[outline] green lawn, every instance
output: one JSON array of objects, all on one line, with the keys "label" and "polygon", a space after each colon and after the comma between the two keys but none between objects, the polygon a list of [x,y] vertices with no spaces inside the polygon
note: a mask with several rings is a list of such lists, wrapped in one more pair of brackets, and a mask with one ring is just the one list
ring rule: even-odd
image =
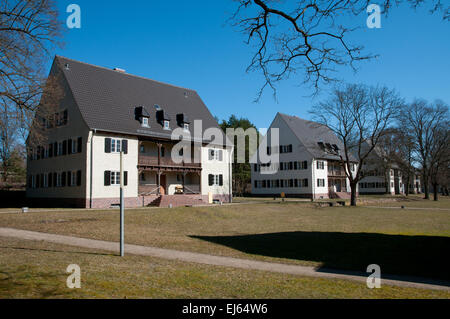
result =
[{"label": "green lawn", "polygon": [[[19,240],[0,237],[0,298],[446,298],[450,298],[450,293],[446,291],[430,290],[388,286],[382,284],[381,289],[368,289],[364,282],[358,282],[305,277],[263,272],[169,261],[155,258],[135,256],[118,257],[105,252],[41,242]],[[81,289],[67,289],[66,280],[68,275],[65,271],[68,265],[76,263],[81,267]]]},{"label": "green lawn", "polygon": [[[382,273],[419,276],[450,280],[448,269],[449,265],[444,256],[450,245],[450,211],[440,210],[410,210],[363,207],[338,207],[318,208],[307,202],[289,202],[285,203],[268,203],[186,208],[126,210],[126,243],[161,247],[219,255],[350,270],[365,271],[367,265],[374,263],[381,265]],[[25,214],[0,214],[0,227],[9,227],[113,241],[117,241],[119,236],[119,210],[87,211],[54,211]]]}]

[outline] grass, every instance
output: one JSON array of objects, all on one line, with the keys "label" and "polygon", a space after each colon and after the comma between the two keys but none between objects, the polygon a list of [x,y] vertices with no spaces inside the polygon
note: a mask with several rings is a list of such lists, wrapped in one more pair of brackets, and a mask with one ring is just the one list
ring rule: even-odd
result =
[{"label": "grass", "polygon": [[[49,243],[12,239],[0,238],[0,298],[182,298],[446,298],[450,298],[449,292],[382,285],[381,289],[368,289],[364,283],[351,281],[304,277],[272,273],[186,263],[139,256],[126,256],[122,258],[104,252]],[[81,289],[70,289],[66,287],[66,279],[69,274],[65,272],[68,265],[76,263],[81,267]]]},{"label": "grass", "polygon": [[[127,243],[251,259],[352,270],[364,271],[368,264],[376,263],[381,266],[383,273],[418,276],[449,280],[448,263],[441,252],[448,250],[450,242],[450,212],[442,210],[408,210],[365,207],[335,207],[319,208],[308,202],[295,202],[273,203],[260,203],[224,206],[163,209],[147,209],[127,210],[125,223]],[[71,211],[63,210],[22,214],[0,214],[0,227],[8,227],[112,241],[117,241],[119,237],[119,210],[89,211]]]}]

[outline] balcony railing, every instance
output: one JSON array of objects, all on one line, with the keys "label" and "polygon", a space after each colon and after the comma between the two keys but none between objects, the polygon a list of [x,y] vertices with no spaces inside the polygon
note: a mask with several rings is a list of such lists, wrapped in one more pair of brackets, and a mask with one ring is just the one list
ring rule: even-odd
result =
[{"label": "balcony railing", "polygon": [[176,167],[197,168],[201,168],[201,164],[199,163],[183,163],[185,162],[178,163],[174,162],[171,158],[163,157],[162,156],[158,162],[158,157],[154,156],[139,156],[138,163],[139,165],[148,166],[157,166]]},{"label": "balcony railing", "polygon": [[328,176],[334,176],[345,177],[346,175],[344,170],[342,169],[328,169]]}]

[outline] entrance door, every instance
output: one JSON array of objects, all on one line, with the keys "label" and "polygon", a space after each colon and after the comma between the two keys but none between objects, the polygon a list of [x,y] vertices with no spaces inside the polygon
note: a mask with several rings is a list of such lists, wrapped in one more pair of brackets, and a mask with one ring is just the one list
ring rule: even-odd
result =
[{"label": "entrance door", "polygon": [[160,187],[161,193],[161,195],[165,195],[166,193],[167,188],[166,181],[166,175],[161,175],[160,177],[160,181],[161,189]]}]

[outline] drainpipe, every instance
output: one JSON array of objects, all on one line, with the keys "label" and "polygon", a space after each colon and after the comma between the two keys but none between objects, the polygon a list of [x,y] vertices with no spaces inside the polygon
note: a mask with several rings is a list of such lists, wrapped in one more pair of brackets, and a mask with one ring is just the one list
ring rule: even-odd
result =
[{"label": "drainpipe", "polygon": [[90,208],[92,208],[93,204],[93,197],[92,199],[93,193],[93,143],[94,135],[96,134],[96,130],[95,128],[92,132],[91,138],[90,153]]}]

